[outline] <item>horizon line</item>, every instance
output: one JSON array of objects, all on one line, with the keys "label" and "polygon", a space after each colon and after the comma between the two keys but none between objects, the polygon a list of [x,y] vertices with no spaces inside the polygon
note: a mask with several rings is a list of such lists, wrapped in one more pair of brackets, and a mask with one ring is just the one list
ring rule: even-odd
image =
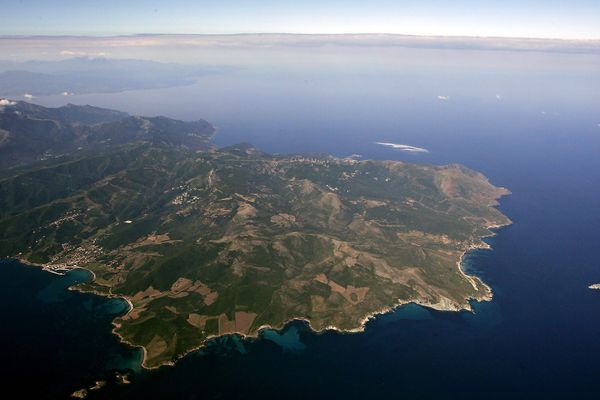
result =
[{"label": "horizon line", "polygon": [[531,36],[505,36],[463,35],[423,34],[394,33],[384,32],[350,32],[328,33],[306,33],[284,32],[248,32],[226,33],[172,33],[126,33],[120,34],[116,33],[100,34],[0,34],[0,39],[24,39],[47,38],[113,38],[132,37],[155,36],[244,36],[274,36],[278,35],[297,36],[391,36],[413,38],[463,39],[481,39],[534,40],[559,41],[582,42],[600,42],[600,37],[594,38],[569,38],[553,37]]}]

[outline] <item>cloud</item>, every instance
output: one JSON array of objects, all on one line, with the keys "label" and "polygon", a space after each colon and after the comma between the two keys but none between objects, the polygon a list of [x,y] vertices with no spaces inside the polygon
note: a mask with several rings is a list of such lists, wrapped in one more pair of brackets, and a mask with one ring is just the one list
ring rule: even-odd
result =
[{"label": "cloud", "polygon": [[23,97],[29,100],[33,99],[35,97],[31,94],[27,93],[23,95]]},{"label": "cloud", "polygon": [[561,114],[559,112],[553,111],[547,111],[543,110],[539,112],[543,115],[547,115],[558,116]]},{"label": "cloud", "polygon": [[80,52],[69,50],[63,50],[58,53],[62,56],[79,56],[86,55],[86,53],[84,52]]},{"label": "cloud", "polygon": [[496,94],[495,98],[499,101],[502,100],[502,96],[500,94]]},{"label": "cloud", "polygon": [[66,96],[72,96],[74,93],[66,91],[65,91],[61,93],[61,95]]},{"label": "cloud", "polygon": [[45,36],[28,36],[3,39],[3,43],[21,47],[25,41],[40,48],[55,48],[56,40],[60,40],[66,51],[78,52],[73,49],[103,49],[133,47],[150,47],[167,48],[171,46],[197,46],[201,48],[220,48],[245,47],[249,48],[292,47],[308,48],[313,47],[327,48],[333,46],[412,48],[505,51],[509,50],[538,52],[600,54],[600,39],[581,40],[519,38],[461,37],[420,36],[393,34],[348,34],[326,35],[265,34],[215,35],[175,34],[171,35],[147,35],[91,36],[64,38],[57,38]]},{"label": "cloud", "polygon": [[11,106],[16,104],[16,102],[7,99],[1,98],[0,99],[0,111],[3,111],[6,106]]},{"label": "cloud", "polygon": [[106,57],[111,53],[103,52],[98,52],[92,53],[81,51],[77,51],[65,49],[59,52],[60,55],[66,57],[87,57],[85,56],[92,57]]},{"label": "cloud", "polygon": [[399,150],[407,152],[416,153],[429,153],[429,150],[423,148],[402,144],[391,143],[385,142],[374,142],[377,144],[393,148]]},{"label": "cloud", "polygon": [[443,101],[447,101],[451,98],[449,96],[445,95],[439,95],[438,94],[437,99]]}]

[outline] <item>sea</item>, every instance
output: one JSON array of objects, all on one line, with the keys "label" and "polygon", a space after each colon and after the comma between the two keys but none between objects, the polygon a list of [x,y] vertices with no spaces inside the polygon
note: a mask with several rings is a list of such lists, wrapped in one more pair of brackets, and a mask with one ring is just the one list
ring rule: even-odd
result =
[{"label": "sea", "polygon": [[[499,209],[514,222],[486,240],[492,250],[474,250],[465,257],[463,268],[491,285],[494,295],[491,302],[473,303],[473,312],[441,312],[409,304],[369,321],[363,333],[311,332],[302,321],[291,322],[281,331],[264,331],[258,339],[244,340],[234,336],[216,339],[170,366],[150,371],[140,368],[141,352],[122,343],[111,333],[113,319],[127,310],[124,302],[69,290],[72,285],[90,279],[89,273],[77,269],[61,277],[8,259],[0,263],[1,367],[2,390],[17,390],[21,397],[65,398],[79,389],[88,388],[88,398],[133,399],[321,399],[533,399],[598,398],[600,391],[600,291],[587,288],[600,280],[600,55],[522,51],[429,49],[342,49],[329,58],[325,52],[306,58],[284,55],[208,76],[189,86],[102,94],[39,97],[31,100],[50,107],[70,103],[108,107],[143,115],[160,115],[189,120],[204,118],[218,126],[216,142],[220,147],[245,141],[271,153],[323,152],[335,155],[439,164],[460,163],[485,174],[493,184],[511,189],[512,194],[501,199]],[[424,148],[428,152],[410,152],[383,146],[378,141]]]}]

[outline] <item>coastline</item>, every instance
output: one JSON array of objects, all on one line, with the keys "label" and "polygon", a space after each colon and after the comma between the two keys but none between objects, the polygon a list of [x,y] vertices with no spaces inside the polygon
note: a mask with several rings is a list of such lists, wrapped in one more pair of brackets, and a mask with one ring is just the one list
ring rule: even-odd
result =
[{"label": "coastline", "polygon": [[[356,328],[344,329],[331,325],[325,326],[320,329],[315,329],[310,320],[304,317],[293,317],[276,326],[268,324],[259,326],[253,333],[231,332],[220,335],[212,335],[207,337],[197,346],[189,349],[172,361],[163,362],[157,365],[151,366],[146,365],[148,351],[143,345],[135,344],[123,337],[117,330],[121,325],[117,320],[126,316],[134,309],[133,303],[129,297],[110,293],[103,293],[93,290],[82,289],[78,283],[67,289],[109,298],[119,298],[127,303],[129,309],[123,314],[113,319],[111,333],[118,337],[120,342],[132,347],[141,349],[142,353],[141,368],[148,370],[152,370],[167,366],[173,366],[180,359],[191,353],[204,347],[208,341],[216,338],[236,335],[245,340],[258,339],[262,331],[269,330],[281,331],[288,325],[294,321],[301,321],[307,324],[310,330],[316,334],[322,334],[329,331],[333,331],[344,334],[360,333],[365,331],[368,322],[382,315],[388,314],[407,304],[413,304],[443,312],[458,312],[463,311],[474,312],[470,301],[491,301],[493,297],[492,288],[476,275],[469,275],[463,268],[464,258],[469,252],[479,249],[493,249],[490,245],[483,240],[488,237],[492,237],[497,234],[496,230],[514,223],[507,216],[505,224],[488,224],[485,228],[489,230],[489,234],[478,237],[478,241],[467,246],[462,252],[457,263],[457,267],[460,273],[473,287],[478,292],[478,285],[483,285],[486,291],[484,295],[465,298],[462,304],[443,298],[437,303],[425,302],[417,298],[406,300],[399,300],[394,304],[369,313],[360,320]],[[19,256],[12,258],[23,264],[38,267],[47,272],[63,276],[68,272],[75,269],[81,269],[91,273],[91,283],[96,279],[95,273],[84,267],[74,266],[42,264],[28,261]],[[507,190],[496,199],[498,199],[511,193]]]}]

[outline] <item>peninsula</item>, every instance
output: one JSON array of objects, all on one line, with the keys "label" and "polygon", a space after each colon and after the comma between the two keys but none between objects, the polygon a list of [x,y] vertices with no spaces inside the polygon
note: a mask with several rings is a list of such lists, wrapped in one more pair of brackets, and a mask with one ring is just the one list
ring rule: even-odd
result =
[{"label": "peninsula", "polygon": [[[492,185],[483,175],[460,165],[438,166],[323,156],[274,156],[245,145],[217,149],[209,142],[215,130],[206,122],[189,123],[162,118],[134,117],[108,110],[71,106],[65,109],[49,109],[18,102],[6,102],[0,111],[0,151],[9,145],[18,156],[5,162],[0,174],[0,257],[15,257],[57,272],[79,267],[92,271],[96,279],[77,288],[102,295],[123,297],[130,303],[130,311],[115,321],[115,331],[125,342],[145,348],[145,368],[169,364],[204,343],[208,338],[228,334],[255,335],[264,327],[280,328],[292,319],[306,319],[314,330],[335,329],[343,331],[361,330],[367,318],[411,301],[440,310],[470,309],[470,301],[490,300],[492,290],[477,277],[465,274],[461,267],[462,256],[471,249],[488,246],[481,239],[511,221],[496,209],[497,199],[509,191]],[[36,137],[24,135],[34,127]]]}]

